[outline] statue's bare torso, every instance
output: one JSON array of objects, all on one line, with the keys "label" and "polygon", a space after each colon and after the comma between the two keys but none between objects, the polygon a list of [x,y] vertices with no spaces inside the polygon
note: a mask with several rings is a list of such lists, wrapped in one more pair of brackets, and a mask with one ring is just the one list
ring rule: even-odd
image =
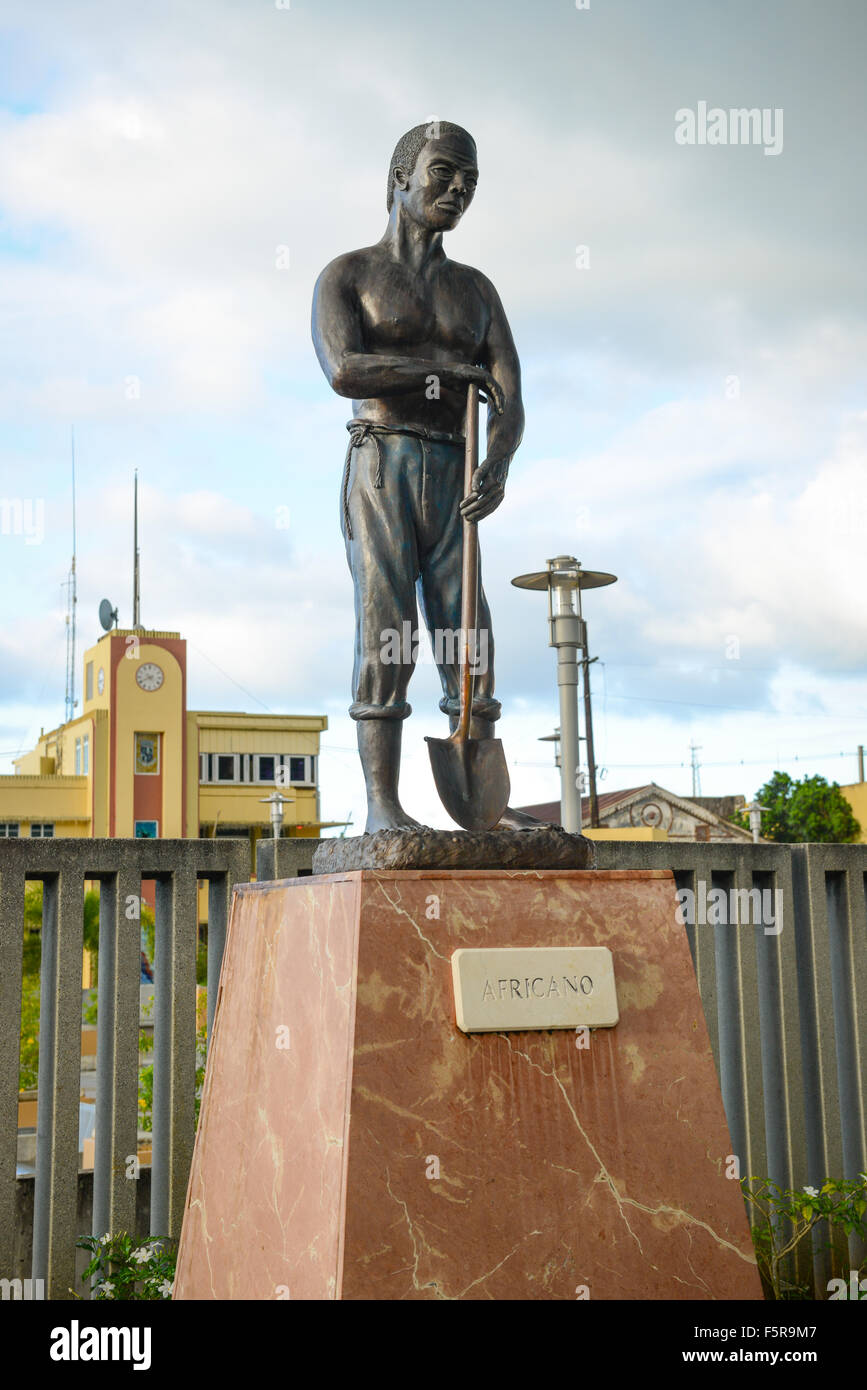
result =
[{"label": "statue's bare torso", "polygon": [[339,256],[323,273],[323,285],[346,305],[354,321],[351,347],[359,353],[422,360],[432,365],[420,387],[387,395],[380,386],[375,395],[353,400],[354,416],[382,424],[463,434],[467,387],[437,377],[436,364],[486,365],[486,342],[492,319],[494,289],[479,271],[442,256],[419,273],[397,259],[383,245],[375,245]]}]

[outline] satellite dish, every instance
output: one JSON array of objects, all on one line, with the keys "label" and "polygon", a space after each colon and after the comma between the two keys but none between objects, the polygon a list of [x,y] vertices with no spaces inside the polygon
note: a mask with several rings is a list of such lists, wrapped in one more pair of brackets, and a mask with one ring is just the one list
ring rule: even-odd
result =
[{"label": "satellite dish", "polygon": [[118,620],[118,610],[112,606],[108,599],[103,599],[100,604],[99,609],[99,618],[101,625],[105,631],[110,631]]}]

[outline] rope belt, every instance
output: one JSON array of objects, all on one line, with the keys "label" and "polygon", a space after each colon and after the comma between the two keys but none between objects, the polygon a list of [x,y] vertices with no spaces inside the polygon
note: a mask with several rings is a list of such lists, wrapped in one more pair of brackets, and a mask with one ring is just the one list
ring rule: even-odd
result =
[{"label": "rope belt", "polygon": [[404,427],[379,424],[365,419],[352,419],[347,424],[349,439],[345,459],[342,492],[343,516],[347,537],[353,539],[348,507],[349,480],[353,449],[360,447],[371,437],[374,442],[377,453],[377,465],[373,486],[378,489],[383,487],[383,458],[379,436],[392,434],[412,436],[418,440],[420,455],[423,463],[423,441],[447,442],[464,445],[464,437],[449,433],[423,430],[416,427]]}]

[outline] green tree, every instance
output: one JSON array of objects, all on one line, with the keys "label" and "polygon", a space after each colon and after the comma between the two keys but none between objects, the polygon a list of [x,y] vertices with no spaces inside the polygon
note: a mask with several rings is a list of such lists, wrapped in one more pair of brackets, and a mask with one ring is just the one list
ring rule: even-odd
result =
[{"label": "green tree", "polygon": [[[43,882],[37,881],[27,884],[25,891],[24,916],[23,973],[27,975],[39,973],[41,958],[41,935],[43,915]],[[99,893],[89,889],[84,895],[83,914],[83,947],[96,956],[99,942]]]},{"label": "green tree", "polygon": [[[40,999],[40,979],[43,913],[43,883],[35,880],[25,887],[22,965],[23,973],[20,1051],[19,1090],[36,1088],[38,1080]],[[83,945],[92,955],[96,967],[98,960],[99,924],[99,893],[89,889],[84,895],[83,910]],[[84,1022],[95,1022],[95,993],[92,1020],[85,1011]]]},{"label": "green tree", "polygon": [[[756,794],[756,799],[765,810],[762,816],[762,835],[765,839],[782,843],[818,842],[823,843],[847,843],[858,839],[862,830],[837,782],[828,783],[824,777],[817,775],[795,781],[787,773],[775,771],[772,777]],[[737,813],[730,819],[744,828],[749,829],[748,817],[743,813]]]}]

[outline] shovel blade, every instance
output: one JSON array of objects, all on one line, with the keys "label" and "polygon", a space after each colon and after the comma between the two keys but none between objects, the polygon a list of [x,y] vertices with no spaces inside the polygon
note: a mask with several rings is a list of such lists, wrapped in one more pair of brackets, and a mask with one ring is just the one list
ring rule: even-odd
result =
[{"label": "shovel blade", "polygon": [[443,805],[451,817],[466,830],[487,830],[496,825],[507,806],[510,790],[510,782],[502,741],[495,739],[439,739],[427,737],[432,769],[437,790]]}]

